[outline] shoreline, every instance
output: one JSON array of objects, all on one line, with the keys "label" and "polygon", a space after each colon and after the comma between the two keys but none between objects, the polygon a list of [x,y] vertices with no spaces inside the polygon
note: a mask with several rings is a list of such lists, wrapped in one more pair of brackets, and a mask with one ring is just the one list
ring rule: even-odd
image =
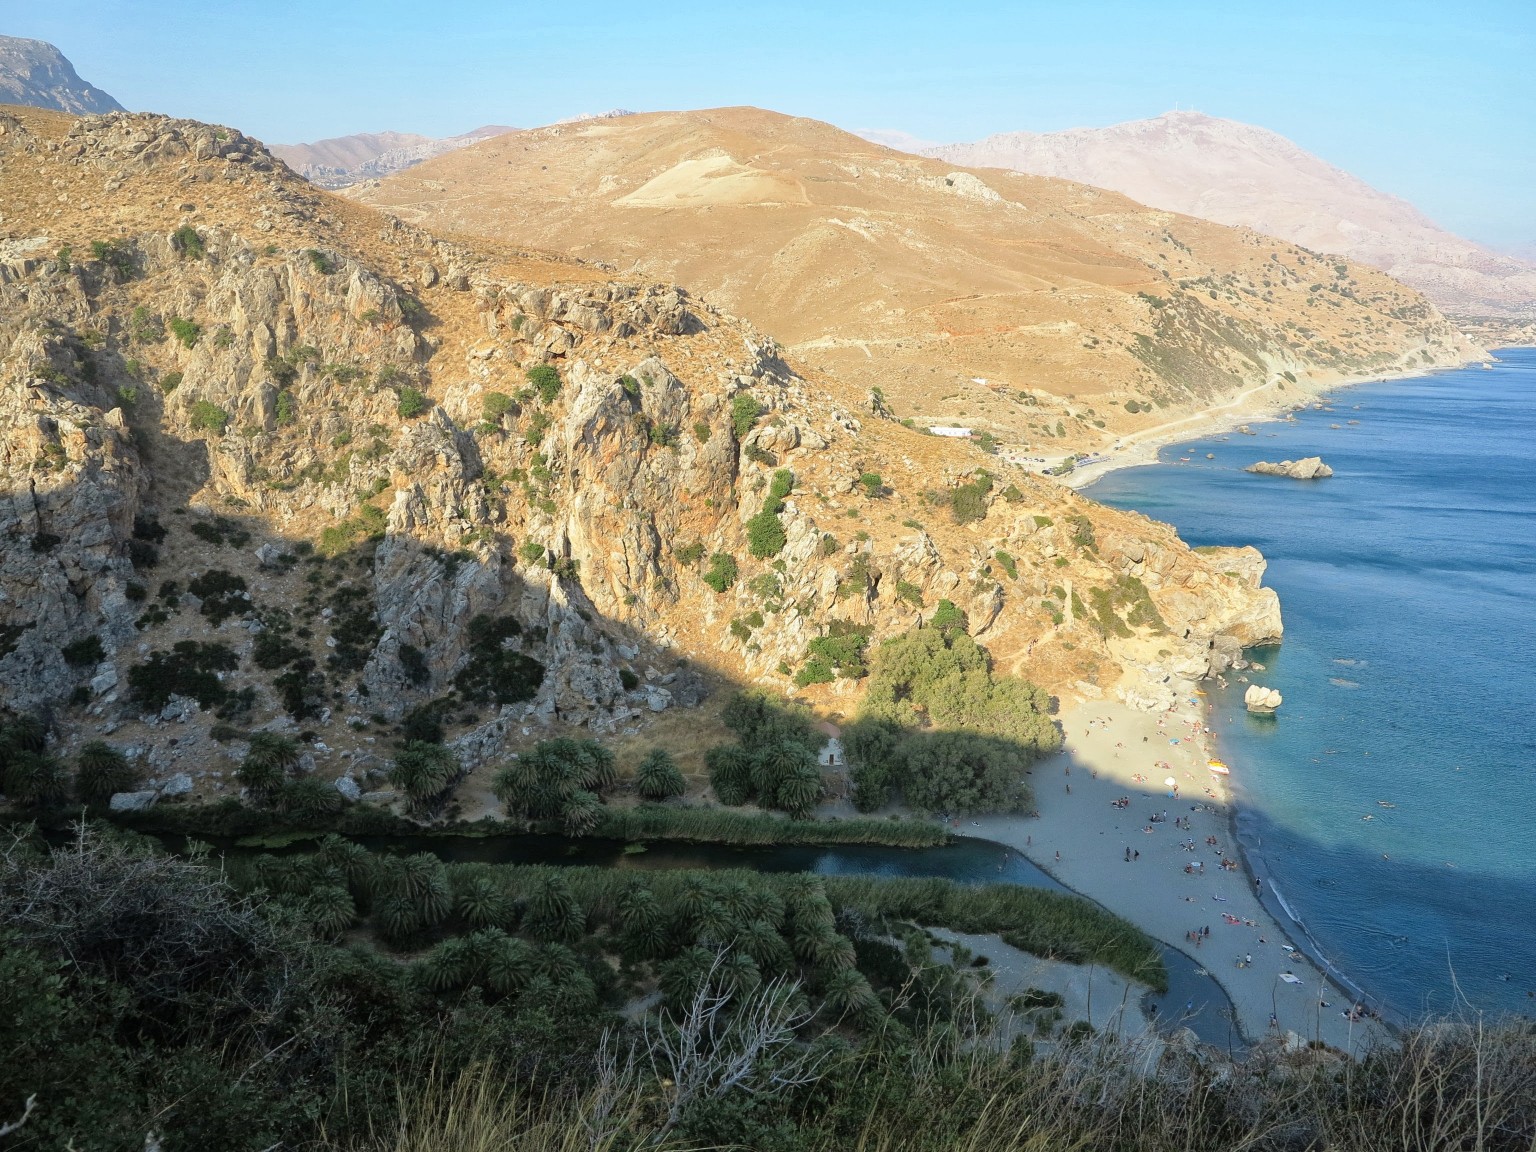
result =
[{"label": "shoreline", "polygon": [[[1204,409],[1189,416],[1122,438],[1122,446],[1112,458],[1086,465],[1061,478],[1059,483],[1080,492],[1114,471],[1158,463],[1161,449],[1172,444],[1235,431],[1240,425],[1284,420],[1283,413],[1295,412],[1336,389],[1408,379],[1446,370],[1461,370],[1472,364],[1489,362],[1482,358],[1473,358],[1456,365],[1431,365],[1400,372],[1374,373],[1366,376],[1344,378],[1326,385],[1313,387],[1310,380],[1290,385],[1301,395],[1299,399],[1287,391],[1286,398],[1275,397],[1267,402],[1261,398],[1247,408],[1241,407],[1249,397],[1274,389],[1279,380],[1254,386],[1223,404]],[[1181,431],[1170,430],[1185,425]]]},{"label": "shoreline", "polygon": [[[1300,924],[1264,902],[1263,874],[1252,871],[1237,830],[1238,807],[1226,781],[1205,769],[1212,752],[1209,734],[1190,734],[1211,718],[1196,696],[1162,716],[1136,711],[1114,700],[1087,700],[1061,716],[1067,739],[1062,752],[1034,766],[1037,816],[985,816],[965,821],[960,834],[997,841],[1021,853],[1063,885],[1132,922],[1162,944],[1189,957],[1225,991],[1233,1005],[1239,1032],[1248,1043],[1294,1033],[1302,1042],[1317,1040],[1357,1055],[1385,1036],[1388,1028],[1374,1020],[1350,1021],[1342,1013],[1355,1003],[1373,1004],[1319,952]],[[1161,780],[1169,775],[1179,783],[1179,798],[1171,798]],[[1198,945],[1188,932],[1208,927]],[[1121,796],[1131,800],[1125,809],[1113,805]],[[1236,867],[1221,869],[1220,859],[1232,861]],[[1127,847],[1138,857],[1124,861]]]}]

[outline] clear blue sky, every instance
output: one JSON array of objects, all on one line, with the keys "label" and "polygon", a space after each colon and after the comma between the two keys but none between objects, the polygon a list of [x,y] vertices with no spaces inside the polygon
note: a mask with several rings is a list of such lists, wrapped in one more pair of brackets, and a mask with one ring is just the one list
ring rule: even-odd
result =
[{"label": "clear blue sky", "polygon": [[1044,131],[1158,115],[1176,105],[1271,128],[1371,183],[1415,202],[1435,220],[1471,238],[1501,246],[1536,243],[1536,0],[1166,0],[1162,3],[1089,0],[1042,3],[837,3],[669,0],[663,3],[452,0],[5,0],[0,32],[49,40],[60,47],[84,76],[129,106],[227,123],[275,144],[388,128],[448,136],[488,122],[530,127],[572,114],[621,107],[642,111],[751,103],[852,128],[897,128],[937,141],[965,140],[1008,129]]}]

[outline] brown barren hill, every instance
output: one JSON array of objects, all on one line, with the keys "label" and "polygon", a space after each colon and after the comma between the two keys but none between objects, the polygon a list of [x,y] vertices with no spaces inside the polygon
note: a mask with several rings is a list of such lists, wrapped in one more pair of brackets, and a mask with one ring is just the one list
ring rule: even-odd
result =
[{"label": "brown barren hill", "polygon": [[542,247],[681,282],[786,341],[790,353],[866,391],[878,387],[899,416],[990,431],[1011,451],[1053,454],[1092,450],[1257,388],[1270,403],[1300,399],[1298,391],[1366,374],[1463,361],[1475,351],[1426,299],[1382,274],[1255,233],[1144,207],[1121,195],[1073,182],[993,169],[967,169],[890,150],[819,122],[750,107],[646,115],[518,132],[438,158],[348,194],[433,229]]}]

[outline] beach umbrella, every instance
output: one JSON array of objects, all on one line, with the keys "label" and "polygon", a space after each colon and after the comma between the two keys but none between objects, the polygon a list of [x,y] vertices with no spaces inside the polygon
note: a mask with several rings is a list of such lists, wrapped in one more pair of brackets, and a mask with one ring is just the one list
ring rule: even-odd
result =
[{"label": "beach umbrella", "polygon": [[1171,777],[1166,778],[1164,782],[1166,787],[1172,787],[1176,786],[1176,782],[1175,778],[1170,776]]}]

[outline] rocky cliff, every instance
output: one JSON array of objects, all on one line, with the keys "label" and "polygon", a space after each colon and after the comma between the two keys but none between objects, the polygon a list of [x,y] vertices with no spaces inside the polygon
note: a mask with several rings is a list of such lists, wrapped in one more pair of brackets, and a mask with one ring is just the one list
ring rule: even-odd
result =
[{"label": "rocky cliff", "polygon": [[0,35],[0,103],[10,103],[58,110],[77,114],[121,111],[122,107],[112,96],[81,79],[68,59],[53,45],[43,41]]},{"label": "rocky cliff", "polygon": [[950,601],[1003,670],[1028,676],[1062,696],[1118,695],[1146,708],[1166,707],[1176,690],[1282,628],[1253,549],[1193,553],[1167,525],[1100,506],[956,441],[918,434],[883,416],[878,398],[785,358],[774,339],[667,284],[537,254],[457,245],[310,187],[237,130],[151,115],[68,116],[9,107],[0,123],[0,509],[0,704],[49,713],[66,745],[107,732],[143,751],[157,772],[197,768],[200,789],[222,788],[206,738],[212,724],[313,728],[315,757],[350,773],[381,764],[371,727],[430,705],[472,765],[565,724],[608,733],[636,729],[724,684],[760,684],[845,713],[857,702],[858,679],[805,675],[813,639],[852,631],[872,641],[910,629]]}]

